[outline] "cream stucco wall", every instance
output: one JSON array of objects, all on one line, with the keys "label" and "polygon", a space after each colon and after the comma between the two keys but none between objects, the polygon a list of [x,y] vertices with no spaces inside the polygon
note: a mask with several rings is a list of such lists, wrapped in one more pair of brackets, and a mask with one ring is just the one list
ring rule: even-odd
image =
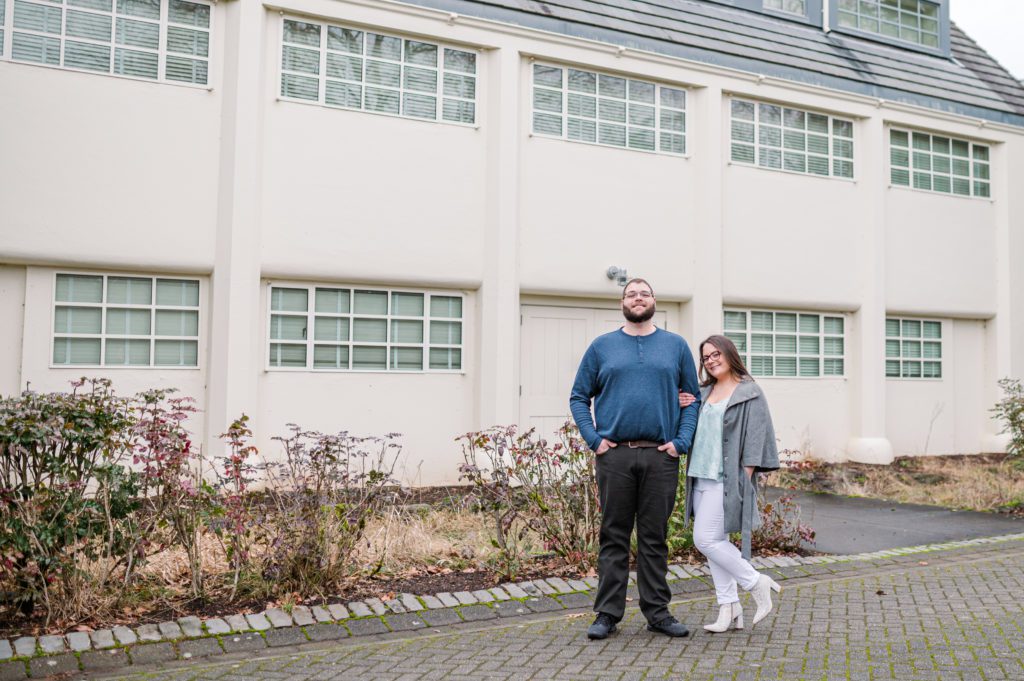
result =
[{"label": "cream stucco wall", "polygon": [[21,380],[24,312],[25,306],[25,281],[26,267],[0,265],[0,341],[0,355],[8,359],[0,363],[0,395],[16,395],[25,387]]},{"label": "cream stucco wall", "polygon": [[218,126],[219,96],[204,88],[174,86],[19,64],[0,62],[0,89],[6,101],[0,133],[5,162],[0,163],[0,181],[4,210],[3,253],[6,258],[41,263],[88,264],[97,266],[173,268],[190,271],[209,271],[213,264],[212,240],[217,198]]},{"label": "cream stucco wall", "polygon": [[[36,389],[61,389],[82,373],[111,376],[122,393],[171,385],[198,399],[204,415],[194,423],[208,447],[239,412],[250,413],[263,453],[277,457],[285,424],[362,434],[404,433],[404,479],[421,484],[456,482],[460,432],[519,420],[520,304],[590,307],[613,306],[619,289],[603,275],[611,264],[653,281],[671,328],[695,342],[720,328],[722,306],[823,311],[846,315],[846,375],[827,379],[763,379],[782,445],[828,459],[888,460],[894,454],[977,452],[1000,446],[986,410],[997,397],[995,379],[1024,372],[1024,199],[1013,180],[1024,176],[1024,130],[779,80],[393,3],[290,0],[271,9],[251,2],[214,5],[214,48],[209,89],[149,83],[0,61],[0,91],[10,95],[0,130],[0,316],[0,346],[9,349],[0,368],[0,392],[7,394],[30,381]],[[463,371],[450,374],[342,373],[270,370],[267,366],[268,281],[460,291],[465,294]],[[281,12],[478,50],[476,125],[460,127],[279,100]],[[200,367],[187,370],[117,369],[86,371],[50,367],[53,274],[57,270],[191,275],[202,277]],[[569,142],[531,135],[531,64],[534,59],[662,82],[688,91],[686,158]],[[837,180],[763,170],[729,163],[729,97],[738,96],[839,115],[855,121],[855,180]],[[993,200],[965,199],[889,187],[887,128],[891,124],[981,141],[992,146]],[[886,314],[944,319],[944,373],[942,381],[885,380],[882,353]]]}]

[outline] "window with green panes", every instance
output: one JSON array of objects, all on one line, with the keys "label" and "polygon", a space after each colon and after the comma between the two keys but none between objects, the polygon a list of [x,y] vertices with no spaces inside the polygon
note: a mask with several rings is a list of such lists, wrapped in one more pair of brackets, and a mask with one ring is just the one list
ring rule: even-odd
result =
[{"label": "window with green panes", "polygon": [[854,169],[853,138],[853,125],[851,121],[819,113],[734,98],[731,102],[731,160],[736,163],[754,165],[765,168],[807,174],[845,178],[853,178]]},{"label": "window with green panes", "polygon": [[60,273],[55,280],[52,363],[61,366],[123,366],[196,367],[198,363],[199,311],[199,281],[190,279]]},{"label": "window with green panes", "polygon": [[937,49],[940,45],[940,13],[938,4],[927,0],[838,0],[838,26],[856,29]]},{"label": "window with green panes", "polygon": [[885,349],[886,355],[885,366],[886,378],[928,378],[937,379],[942,377],[942,322],[935,320],[887,318]]},{"label": "window with green panes", "polygon": [[269,367],[322,370],[383,371],[457,371],[462,369],[463,297],[455,295],[429,292],[312,286],[272,286],[270,290]]},{"label": "window with green panes", "polygon": [[280,91],[283,98],[316,102],[324,105],[420,119],[466,124],[475,124],[476,118],[477,56],[476,52],[341,26],[285,18],[283,22],[283,36]]},{"label": "window with green panes", "polygon": [[827,377],[844,375],[845,337],[845,321],[843,316],[791,311],[743,310],[726,309],[724,313],[724,335],[735,343],[748,369],[753,376],[778,377]]},{"label": "window with green panes", "polygon": [[806,13],[806,0],[763,0],[763,7],[783,12],[804,16]]},{"label": "window with green panes", "polygon": [[949,194],[987,198],[991,196],[989,147],[966,140],[895,128],[890,130],[890,169],[892,185]]},{"label": "window with green panes", "polygon": [[580,142],[681,155],[686,153],[686,90],[639,80],[579,69],[536,63],[533,67],[533,134]]},{"label": "window with green panes", "polygon": [[210,3],[185,0],[14,0],[6,0],[13,10],[8,17],[4,10],[4,0],[0,0],[0,42],[0,55],[5,54],[2,34],[10,34],[10,59],[59,67],[161,81],[204,85],[208,84],[212,9]]}]

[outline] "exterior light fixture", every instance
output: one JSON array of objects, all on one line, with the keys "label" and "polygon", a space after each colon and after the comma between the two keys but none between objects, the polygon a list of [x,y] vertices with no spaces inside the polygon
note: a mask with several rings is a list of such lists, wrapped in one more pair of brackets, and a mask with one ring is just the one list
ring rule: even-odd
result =
[{"label": "exterior light fixture", "polygon": [[629,276],[625,268],[621,268],[617,266],[610,266],[606,272],[608,278],[615,281],[620,286],[625,286],[629,278]]}]

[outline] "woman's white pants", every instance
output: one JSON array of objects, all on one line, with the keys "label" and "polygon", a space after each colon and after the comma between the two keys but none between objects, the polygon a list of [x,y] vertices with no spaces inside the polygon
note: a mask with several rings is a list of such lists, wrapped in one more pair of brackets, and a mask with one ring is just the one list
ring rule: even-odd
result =
[{"label": "woman's white pants", "polygon": [[693,538],[696,547],[708,560],[718,602],[720,605],[738,602],[737,583],[746,590],[753,589],[760,575],[747,560],[743,559],[738,548],[728,540],[724,530],[724,486],[722,482],[701,478],[694,478],[694,503],[695,517]]}]

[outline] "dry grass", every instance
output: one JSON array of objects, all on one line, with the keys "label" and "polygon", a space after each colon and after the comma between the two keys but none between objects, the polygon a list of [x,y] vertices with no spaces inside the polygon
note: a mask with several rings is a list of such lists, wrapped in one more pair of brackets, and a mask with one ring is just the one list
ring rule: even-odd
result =
[{"label": "dry grass", "polygon": [[[491,543],[492,531],[487,516],[462,509],[435,509],[418,511],[394,508],[382,517],[376,518],[369,523],[363,540],[357,552],[359,562],[367,566],[380,566],[381,572],[388,574],[402,574],[424,568],[447,568],[459,570],[484,564],[498,551]],[[538,544],[534,536],[533,545]]]},{"label": "dry grass", "polygon": [[1024,469],[1019,461],[999,455],[900,457],[891,466],[875,466],[855,463],[829,464],[813,461],[801,463],[773,474],[769,479],[769,484],[806,490],[885,499],[908,503],[929,504],[951,508],[983,511],[1024,512]]}]

